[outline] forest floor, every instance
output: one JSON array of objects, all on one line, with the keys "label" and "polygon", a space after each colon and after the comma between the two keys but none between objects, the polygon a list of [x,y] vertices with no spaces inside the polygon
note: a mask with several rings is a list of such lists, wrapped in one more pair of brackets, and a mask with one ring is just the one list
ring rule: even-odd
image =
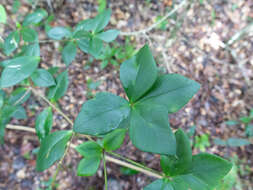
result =
[{"label": "forest floor", "polygon": [[[220,146],[214,143],[214,139],[244,138],[253,143],[253,139],[245,136],[245,124],[229,125],[226,121],[237,120],[243,116],[247,116],[253,107],[253,12],[253,0],[215,0],[211,1],[205,0],[193,0],[192,2],[186,1],[186,5],[181,8],[164,22],[148,33],[139,35],[119,36],[116,41],[123,47],[127,40],[137,50],[146,43],[150,45],[161,72],[170,73],[179,73],[197,81],[201,84],[201,89],[187,105],[177,113],[169,116],[171,125],[174,130],[181,127],[188,131],[196,126],[193,149],[194,154],[200,152],[201,145],[207,151],[224,157],[231,160],[236,164],[238,177],[236,176],[237,185],[234,185],[234,189],[252,190],[253,184],[253,144],[238,147]],[[35,156],[31,154],[32,150],[40,145],[32,133],[12,130],[6,130],[5,144],[0,147],[0,190],[37,190],[43,181],[47,181],[56,169],[56,165],[42,173],[35,172]],[[108,91],[124,97],[123,90],[119,78],[119,66],[110,64],[105,68],[101,70],[101,61],[94,60],[79,51],[75,61],[69,67],[70,84],[66,95],[59,102],[59,107],[73,120],[77,115],[83,103],[97,92]],[[183,1],[159,0],[107,0],[107,7],[112,9],[112,15],[109,28],[115,28],[125,32],[137,31],[148,27]],[[75,169],[81,157],[71,148],[64,161],[64,168],[57,178],[59,190],[102,190],[104,182],[102,165],[95,177],[76,177]],[[51,26],[73,26],[80,21],[95,16],[98,9],[98,1],[86,0],[65,0],[61,6],[54,8],[55,19]],[[120,167],[108,162],[108,173],[110,190],[139,190],[153,180],[153,179],[142,174],[126,175],[120,171]],[[128,138],[118,153],[137,161],[144,163],[149,167],[159,169],[159,156],[141,152],[131,145]],[[65,66],[61,60],[61,56],[58,50],[60,45],[58,42],[40,44],[41,50],[41,67],[47,68],[51,66],[58,66],[63,70]],[[33,96],[26,104],[28,119],[23,121],[12,120],[12,124],[24,125],[34,127],[35,117],[46,105],[44,101]],[[21,1],[21,6],[16,14],[11,13],[13,0],[2,0],[1,2],[6,8],[9,16],[8,20],[11,25],[33,9],[26,1]],[[54,129],[70,129],[68,123],[59,115],[55,114],[54,119]],[[49,11],[47,2],[37,4]],[[12,29],[6,26],[3,31],[5,35]],[[45,33],[41,32],[39,39],[46,39]]]}]

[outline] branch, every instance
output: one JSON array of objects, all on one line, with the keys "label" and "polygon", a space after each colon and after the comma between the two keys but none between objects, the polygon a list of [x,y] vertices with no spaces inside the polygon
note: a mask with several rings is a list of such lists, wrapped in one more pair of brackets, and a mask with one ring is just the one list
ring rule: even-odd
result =
[{"label": "branch", "polygon": [[[156,172],[152,172],[150,168],[145,169],[143,168],[130,163],[117,159],[108,155],[104,155],[106,161],[114,163],[118,165],[122,166],[138,171],[147,175],[153,177],[160,179],[164,178],[163,177],[163,175],[155,171]],[[35,129],[29,127],[21,126],[11,125],[7,125],[6,127],[7,129],[11,129],[25,131],[35,133]],[[59,163],[59,164],[56,171],[54,175],[54,177],[55,179],[57,174],[58,174],[61,163]],[[75,149],[76,145],[69,142],[68,147]],[[62,162],[63,159],[66,154],[65,154],[61,160],[60,162]]]},{"label": "branch", "polygon": [[181,3],[168,13],[162,18],[161,19],[150,26],[144,29],[136,31],[130,32],[120,32],[120,35],[125,36],[136,36],[142,34],[144,34],[152,30],[162,23],[162,22],[166,20],[172,15],[178,11],[179,9],[185,5],[186,5],[187,1],[188,0],[185,0],[181,2]]}]

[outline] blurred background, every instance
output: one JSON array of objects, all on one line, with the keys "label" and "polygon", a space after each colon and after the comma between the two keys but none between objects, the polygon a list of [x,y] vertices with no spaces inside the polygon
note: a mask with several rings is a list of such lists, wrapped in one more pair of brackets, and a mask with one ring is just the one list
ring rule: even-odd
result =
[{"label": "blurred background", "polygon": [[[79,51],[75,60],[69,67],[70,84],[67,94],[59,101],[59,105],[65,113],[74,120],[78,113],[84,101],[93,97],[97,92],[108,91],[123,96],[123,90],[119,78],[119,68],[121,63],[129,58],[141,47],[146,43],[150,45],[161,73],[179,73],[201,83],[201,89],[188,105],[177,113],[170,115],[170,124],[173,129],[183,128],[188,134],[191,139],[194,154],[205,151],[219,155],[231,161],[234,165],[232,170],[216,190],[253,190],[253,42],[253,0],[106,0],[1,0],[1,4],[6,8],[8,15],[8,25],[0,25],[0,35],[5,37],[15,27],[15,23],[22,20],[25,15],[37,7],[41,7],[52,13],[47,23],[51,26],[73,26],[80,21],[94,16],[106,8],[112,9],[112,16],[108,28],[115,28],[123,32],[116,41],[106,45],[98,60]],[[39,145],[36,137],[29,133],[11,130],[6,130],[5,144],[0,146],[0,190],[29,190],[46,189],[48,182],[56,167],[54,166],[45,172],[38,174],[35,170],[35,156],[32,151]],[[58,176],[58,190],[95,190],[104,188],[103,171],[101,167],[95,177],[77,177],[75,171],[77,165],[80,158],[74,150],[70,150],[69,154],[64,161],[65,168]],[[109,190],[139,190],[154,179],[142,174],[108,163]],[[62,48],[60,42],[52,42],[48,43],[40,43],[41,53],[41,67],[46,68],[52,67],[65,68],[60,52]],[[117,152],[136,161],[144,163],[149,167],[159,169],[159,156],[141,152],[132,146],[127,137],[123,147]],[[21,120],[11,120],[12,124],[34,126],[36,114],[46,106],[44,102],[32,97],[25,106],[27,111],[27,119]],[[70,128],[60,115],[54,115],[54,129]],[[146,29],[161,19],[165,19],[151,31],[144,33],[127,33]],[[39,39],[47,39],[44,29],[40,28]],[[0,62],[3,59],[0,54]]]}]

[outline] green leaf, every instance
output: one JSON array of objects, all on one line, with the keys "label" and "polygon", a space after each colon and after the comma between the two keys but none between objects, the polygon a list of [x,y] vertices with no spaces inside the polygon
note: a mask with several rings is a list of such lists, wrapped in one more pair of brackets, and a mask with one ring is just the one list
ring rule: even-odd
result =
[{"label": "green leaf", "polygon": [[108,30],[104,32],[102,32],[96,35],[96,37],[106,42],[110,42],[116,39],[120,32],[119,30],[111,29],[113,30]]},{"label": "green leaf", "polygon": [[58,100],[64,95],[67,90],[69,82],[68,77],[68,72],[67,70],[63,72],[57,76],[56,81],[56,86],[50,87],[48,94],[48,98],[53,99],[57,101]]},{"label": "green leaf", "polygon": [[0,90],[0,109],[3,107],[4,103],[5,96],[5,92],[2,90]]},{"label": "green leaf", "polygon": [[95,156],[91,157],[86,157],[81,160],[78,166],[77,173],[78,176],[92,176],[96,173],[98,169],[100,164],[101,158],[100,156]]},{"label": "green leaf", "polygon": [[35,25],[41,22],[42,20],[48,16],[48,13],[43,9],[38,9],[36,10],[32,13],[27,15],[24,20],[23,22],[23,26],[34,25]]},{"label": "green leaf", "polygon": [[185,133],[180,129],[175,133],[176,141],[176,155],[174,156],[168,156],[162,155],[160,164],[162,169],[166,175],[173,176],[184,173],[190,168],[192,160],[192,153],[189,139]]},{"label": "green leaf", "polygon": [[32,81],[33,81],[36,86],[45,87],[53,86],[55,85],[55,81],[53,77],[47,70],[43,69],[37,69],[31,76]]},{"label": "green leaf", "polygon": [[51,134],[47,136],[42,140],[39,152],[37,156],[36,165],[36,170],[39,171],[43,171],[47,169],[63,156],[65,149],[66,146],[72,134],[72,131],[66,131],[62,130],[64,131],[58,131]]},{"label": "green leaf", "polygon": [[144,190],[187,190],[185,189],[175,189],[171,186],[172,185],[163,181],[165,180],[159,179],[155,181],[144,188]]},{"label": "green leaf", "polygon": [[250,117],[241,117],[240,120],[242,122],[245,124],[247,124],[251,122],[252,118]]},{"label": "green leaf", "polygon": [[[156,82],[155,83],[151,89],[148,94],[139,101],[140,102],[151,104],[156,104],[164,106],[167,108],[169,113],[174,113],[178,111],[180,109],[192,98],[194,94],[196,94],[200,87],[200,85],[196,82],[178,74],[166,74],[168,75],[163,75],[157,78]],[[144,76],[149,76],[149,74],[148,74]]]},{"label": "green leaf", "polygon": [[14,51],[16,50],[19,44],[20,40],[19,32],[18,31],[15,31],[11,32],[5,40],[4,43],[3,47],[4,49],[4,53],[8,56]]},{"label": "green leaf", "polygon": [[96,58],[98,58],[101,53],[103,47],[103,43],[102,40],[99,39],[95,37],[93,38],[91,38],[89,42],[89,44],[88,53],[95,57]]},{"label": "green leaf", "polygon": [[27,119],[26,110],[20,105],[18,106],[17,106],[15,111],[12,115],[13,118],[14,116],[14,118],[19,120],[20,119]]},{"label": "green leaf", "polygon": [[248,139],[236,138],[229,138],[227,141],[228,146],[235,147],[241,146],[245,146],[251,144],[250,141],[246,140]]},{"label": "green leaf", "polygon": [[67,66],[74,60],[77,52],[76,44],[73,42],[68,42],[66,46],[65,45],[62,51],[62,58],[64,62]]},{"label": "green leaf", "polygon": [[224,176],[230,171],[232,167],[231,163],[217,156],[209,154],[200,154],[193,156],[192,169],[190,170],[191,176],[188,176],[184,179],[188,178],[187,180],[190,185],[191,188],[193,188],[193,184],[195,184],[197,180],[198,182],[206,185],[211,189],[215,187]]},{"label": "green leaf", "polygon": [[53,27],[55,28],[51,28],[47,33],[47,34],[49,37],[50,38],[56,40],[62,40],[63,38],[67,38],[71,36],[71,31],[68,29],[64,27]]},{"label": "green leaf", "polygon": [[102,147],[95,142],[91,141],[87,141],[89,142],[85,142],[80,145],[76,147],[77,152],[79,152],[82,156],[86,157],[101,156],[102,152]]},{"label": "green leaf", "polygon": [[246,128],[245,132],[248,137],[253,137],[253,125],[248,125]]},{"label": "green leaf", "polygon": [[27,42],[33,42],[38,41],[38,35],[36,31],[36,30],[33,29],[28,27],[23,27],[21,30],[21,35],[24,41]]},{"label": "green leaf", "polygon": [[9,63],[4,69],[1,76],[1,87],[4,88],[12,86],[17,84],[30,76],[36,69],[39,63],[40,59],[40,57],[34,56],[21,56],[23,57],[19,57],[9,60],[8,59]]},{"label": "green leaf", "polygon": [[4,23],[5,24],[7,20],[7,17],[6,12],[4,7],[0,4],[0,23]]},{"label": "green leaf", "polygon": [[82,21],[78,24],[75,30],[75,32],[82,30],[87,31],[92,31],[96,33],[99,32],[106,27],[109,22],[111,14],[111,10],[107,9],[106,9],[95,17],[94,18]]},{"label": "green leaf", "polygon": [[227,142],[219,138],[215,138],[214,140],[214,144],[218,145],[219,146],[226,146],[227,144]]},{"label": "green leaf", "polygon": [[52,128],[53,122],[53,116],[52,109],[53,108],[49,107],[45,109],[37,116],[35,124],[36,133],[39,138],[40,141],[44,139],[47,135],[48,136]]},{"label": "green leaf", "polygon": [[240,123],[238,121],[234,120],[228,120],[230,121],[226,121],[225,124],[229,126],[238,125]]},{"label": "green leaf", "polygon": [[148,46],[146,45],[142,48],[141,48],[137,54],[128,60],[123,63],[120,68],[120,79],[130,101],[134,102],[140,98],[151,88],[155,81],[157,77],[157,69],[155,61]]},{"label": "green leaf", "polygon": [[[20,88],[15,89],[11,94],[8,100],[8,104],[12,105],[16,104],[17,105],[21,105],[22,104],[28,100],[31,94],[31,92],[27,93],[27,88],[22,87],[18,87]],[[20,100],[18,104],[17,103],[17,102],[20,98],[21,100],[21,97],[23,97],[21,101]],[[24,95],[27,94],[26,96]]]},{"label": "green leaf", "polygon": [[78,133],[94,135],[106,134],[114,129],[118,128],[121,121],[128,117],[130,111],[129,104],[126,100],[118,96],[108,93],[99,93],[95,98],[85,102],[82,107],[81,111],[77,117],[74,124],[74,131]]},{"label": "green leaf", "polygon": [[155,153],[159,154],[174,155],[176,152],[176,141],[173,133],[168,125],[168,115],[165,107],[157,105],[141,104],[136,104],[131,111],[130,122],[130,127],[129,132],[132,143],[138,148],[143,151]]},{"label": "green leaf", "polygon": [[38,56],[39,58],[40,54],[40,48],[39,43],[33,43],[31,44],[30,44],[22,46],[22,47],[21,51],[20,56]]},{"label": "green leaf", "polygon": [[120,173],[124,175],[130,176],[140,173],[138,171],[125,167],[120,167]]},{"label": "green leaf", "polygon": [[109,151],[113,151],[119,148],[120,148],[120,147],[124,141],[124,140],[126,133],[126,129],[117,129],[113,131],[112,132],[107,134],[103,139],[103,146],[105,149],[105,150]]}]

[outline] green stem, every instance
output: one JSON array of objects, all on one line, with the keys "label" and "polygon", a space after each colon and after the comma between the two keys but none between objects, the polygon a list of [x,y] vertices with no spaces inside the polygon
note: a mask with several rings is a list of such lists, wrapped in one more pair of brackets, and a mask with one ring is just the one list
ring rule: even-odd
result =
[{"label": "green stem", "polygon": [[105,186],[105,190],[108,190],[107,175],[106,162],[105,156],[103,153],[103,160],[104,170],[104,174]]}]

